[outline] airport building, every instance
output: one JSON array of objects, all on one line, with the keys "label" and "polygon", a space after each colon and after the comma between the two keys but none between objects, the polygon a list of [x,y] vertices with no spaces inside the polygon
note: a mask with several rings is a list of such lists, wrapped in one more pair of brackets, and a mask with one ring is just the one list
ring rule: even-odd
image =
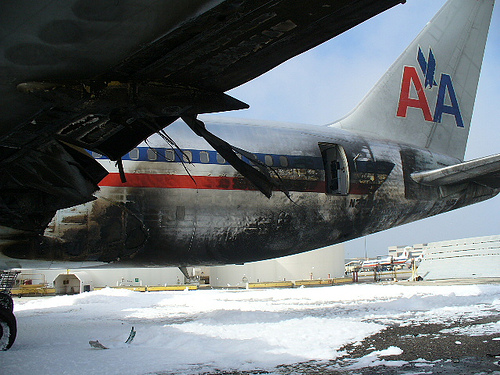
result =
[{"label": "airport building", "polygon": [[[399,258],[416,259],[418,266],[417,274],[413,276],[428,280],[467,278],[500,278],[500,235],[488,236],[417,244],[410,246],[389,246],[388,251],[388,256],[380,256],[376,259],[366,260],[366,263],[373,264],[377,261],[390,259],[395,260]],[[348,273],[364,264],[365,259],[356,259],[346,264],[346,272]]]},{"label": "airport building", "polygon": [[[237,265],[232,265],[208,267],[186,267],[190,276],[194,276],[200,283],[216,287],[245,287],[246,283],[319,279],[335,278],[344,276],[344,245],[340,244],[300,254],[275,259]],[[18,279],[29,285],[47,284],[55,289],[55,294],[70,294],[79,293],[101,287],[108,287],[130,286],[134,287],[151,286],[180,285],[187,282],[182,272],[176,267],[165,267],[161,268],[123,268],[63,270],[59,269],[43,270],[23,270]]]},{"label": "airport building", "polygon": [[463,278],[500,278],[500,235],[489,236],[470,238],[455,240],[430,243],[424,246],[424,253],[422,261],[418,268],[418,275],[425,280],[450,279]]},{"label": "airport building", "polygon": [[394,257],[392,258],[397,258],[402,256],[405,252],[409,257],[413,258],[417,258],[422,255],[424,251],[428,244],[416,244],[412,246],[390,246],[388,249],[388,255]]}]

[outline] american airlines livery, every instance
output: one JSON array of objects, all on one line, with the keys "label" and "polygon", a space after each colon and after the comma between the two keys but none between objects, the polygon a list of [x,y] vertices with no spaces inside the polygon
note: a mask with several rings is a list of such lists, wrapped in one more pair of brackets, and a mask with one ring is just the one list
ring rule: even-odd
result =
[{"label": "american airlines livery", "polygon": [[[118,62],[87,67],[74,81],[62,80],[49,67],[53,59],[62,59],[65,54],[45,55],[39,44],[7,49],[6,55],[13,65],[28,57],[44,59],[22,82],[16,82],[16,95],[27,101],[24,122],[0,140],[2,153],[9,164],[1,186],[2,238],[0,264],[6,269],[47,262],[96,262],[133,266],[172,266],[236,264],[294,254],[342,242],[489,199],[500,192],[500,154],[463,161],[494,0],[449,0],[352,112],[328,126],[311,126],[220,118],[203,113],[245,108],[246,104],[222,93],[274,66],[264,58],[276,49],[286,48],[288,58],[320,42],[311,42],[316,21],[303,22],[302,11],[278,20],[278,9],[246,17],[245,26],[229,27],[248,14],[238,7],[249,7],[249,1],[219,1],[215,8],[200,7],[190,19],[144,48],[144,53],[129,51]],[[41,35],[51,41],[55,52],[65,40],[80,37],[74,29],[86,23],[65,21],[65,25],[50,23]],[[3,349],[11,346],[15,336],[15,322],[9,297],[5,297],[3,316]],[[85,17],[113,17],[114,7],[88,15],[82,2],[74,2],[72,11]],[[366,6],[363,20],[396,4],[397,0],[372,10],[366,1],[351,2]],[[206,39],[194,55],[190,42],[206,31]],[[314,6],[324,2],[311,1],[312,15],[338,5]],[[347,25],[319,38],[323,41],[355,25]],[[30,149],[10,145],[20,140],[37,146]],[[71,35],[58,35],[58,25],[74,31]],[[248,60],[258,53],[265,66],[253,67],[257,60]],[[20,131],[30,125],[36,138]],[[308,47],[291,49],[293,40]],[[229,22],[215,30],[217,19]],[[78,67],[61,66],[67,74]],[[86,79],[87,71],[100,78]],[[24,152],[14,159],[14,149]],[[167,50],[177,58],[159,53]]]}]

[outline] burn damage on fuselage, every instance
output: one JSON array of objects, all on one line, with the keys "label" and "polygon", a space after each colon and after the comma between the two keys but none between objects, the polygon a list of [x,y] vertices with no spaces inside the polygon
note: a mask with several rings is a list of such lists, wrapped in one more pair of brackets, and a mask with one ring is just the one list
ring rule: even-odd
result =
[{"label": "burn damage on fuselage", "polygon": [[148,237],[148,233],[141,220],[124,204],[100,198],[86,204],[58,211],[46,229],[43,237],[37,236],[23,236],[22,240],[4,245],[2,253],[9,257],[19,259],[35,259],[53,261],[94,261],[109,262],[124,259],[132,259],[143,247]]},{"label": "burn damage on fuselage", "polygon": [[84,151],[64,143],[53,140],[38,148],[0,147],[0,153],[2,157],[0,188],[0,225],[39,234],[43,231],[58,209],[84,203],[95,199],[93,194],[98,188],[98,183],[108,173],[105,169]]},{"label": "burn damage on fuselage", "polygon": [[[450,158],[433,154],[428,151],[402,147],[400,152],[403,169],[403,174],[405,190],[405,199],[409,201],[420,202],[429,202],[424,208],[429,213],[414,220],[435,215],[472,204],[480,202],[498,194],[498,190],[472,181],[436,187],[427,186],[416,182],[411,178],[411,174],[416,171],[430,170],[458,163],[458,160],[450,160]],[[415,211],[422,210],[419,206]]]},{"label": "burn damage on fuselage", "polygon": [[[59,211],[46,230],[43,242],[34,238],[29,246],[10,246],[3,253],[11,258],[119,262],[132,265],[180,265],[241,263],[289,255],[341,242],[410,222],[489,198],[498,191],[471,183],[445,188],[422,186],[409,177],[415,171],[429,170],[456,163],[455,159],[400,145],[366,140],[361,137],[319,129],[315,135],[310,128],[307,133],[292,129],[269,129],[260,126],[249,139],[281,133],[281,143],[275,143],[276,151],[267,160],[279,165],[272,166],[280,177],[280,181],[290,193],[290,198],[277,192],[268,200],[257,188],[209,149],[189,149],[192,164],[181,164],[182,157],[167,161],[164,156],[167,149],[154,149],[159,159],[148,160],[145,148],[133,156],[139,159],[123,158],[128,181],[123,185],[114,170],[102,181],[98,199],[83,205]],[[303,151],[300,156],[286,151],[291,139],[296,140]],[[259,160],[266,160],[266,150],[263,146],[252,154]],[[211,125],[217,134],[224,134],[225,125]],[[345,188],[335,191],[332,187],[344,184]],[[334,149],[328,158],[323,151]],[[237,132],[250,131],[241,126]],[[96,159],[106,165],[107,159]],[[191,176],[187,175],[184,167],[190,171]],[[283,165],[278,164],[283,156]],[[341,177],[336,183],[331,180]]]}]

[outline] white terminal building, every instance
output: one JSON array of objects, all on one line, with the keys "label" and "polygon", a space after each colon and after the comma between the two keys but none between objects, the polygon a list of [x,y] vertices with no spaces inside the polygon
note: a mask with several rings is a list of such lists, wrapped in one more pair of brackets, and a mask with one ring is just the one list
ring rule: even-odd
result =
[{"label": "white terminal building", "polygon": [[453,279],[462,278],[500,278],[500,235],[489,236],[416,244],[412,246],[390,246],[388,249],[388,255],[396,258],[406,254],[411,258],[417,258],[421,261],[418,267],[418,276],[425,280]]},{"label": "white terminal building", "polygon": [[425,280],[450,279],[459,278],[500,278],[500,235],[479,237],[456,240],[435,242],[423,245],[423,258],[418,268],[418,275]]}]

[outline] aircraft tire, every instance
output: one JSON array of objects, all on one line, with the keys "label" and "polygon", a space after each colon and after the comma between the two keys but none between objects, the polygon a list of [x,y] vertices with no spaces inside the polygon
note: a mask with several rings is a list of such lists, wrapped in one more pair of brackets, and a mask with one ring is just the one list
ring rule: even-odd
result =
[{"label": "aircraft tire", "polygon": [[0,350],[5,351],[9,349],[13,344],[15,340],[17,333],[17,323],[13,311],[10,309],[2,306],[0,309]]},{"label": "aircraft tire", "polygon": [[8,294],[4,292],[0,292],[0,309],[6,309],[11,312],[13,312],[14,306],[13,300],[10,294]]}]

